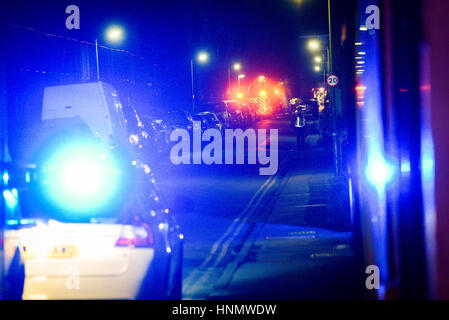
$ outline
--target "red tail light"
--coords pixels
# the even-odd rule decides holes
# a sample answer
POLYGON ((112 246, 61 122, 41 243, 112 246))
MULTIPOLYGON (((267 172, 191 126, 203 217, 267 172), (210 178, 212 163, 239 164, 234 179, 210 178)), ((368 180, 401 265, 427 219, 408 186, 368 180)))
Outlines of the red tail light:
POLYGON ((137 226, 126 226, 127 229, 123 230, 122 234, 118 240, 116 241, 115 246, 120 247, 134 247, 145 248, 154 246, 154 241, 153 234, 150 228, 147 224, 141 224, 137 226))

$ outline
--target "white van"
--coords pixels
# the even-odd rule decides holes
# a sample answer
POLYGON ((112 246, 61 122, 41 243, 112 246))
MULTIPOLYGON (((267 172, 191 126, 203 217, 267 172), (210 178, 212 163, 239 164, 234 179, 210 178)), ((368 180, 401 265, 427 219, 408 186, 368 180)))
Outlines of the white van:
POLYGON ((109 147, 115 139, 127 138, 121 103, 120 102, 116 91, 111 85, 102 82, 86 83, 46 87, 44 91, 42 117, 44 123, 49 120, 79 119, 88 127, 91 132, 105 147, 109 147))

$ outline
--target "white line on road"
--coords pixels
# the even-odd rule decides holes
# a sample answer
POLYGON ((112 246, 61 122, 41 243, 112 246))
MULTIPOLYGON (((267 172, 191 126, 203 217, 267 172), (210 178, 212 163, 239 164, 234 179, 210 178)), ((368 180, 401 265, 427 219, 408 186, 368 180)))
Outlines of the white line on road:
POLYGON ((263 199, 265 195, 270 189, 274 184, 276 182, 276 178, 274 178, 269 185, 265 189, 262 194, 258 199, 256 203, 253 205, 248 213, 241 222, 233 234, 233 237, 229 238, 224 244, 220 253, 213 265, 214 267, 218 266, 218 265, 225 256, 227 252, 228 248, 232 241, 238 235, 248 219, 251 217, 254 212, 258 207, 260 203, 263 199))
MULTIPOLYGON (((224 234, 214 243, 208 256, 199 267, 191 272, 184 282, 184 293, 188 296, 195 291, 208 275, 207 273, 203 273, 202 271, 214 257, 220 246, 233 231, 237 226, 237 228, 230 240, 237 236, 244 224, 257 206, 253 206, 253 203, 258 199, 257 204, 259 204, 266 192, 273 184, 277 176, 277 174, 269 177, 261 187, 257 191, 250 200, 244 209, 228 228, 224 234), (262 195, 259 200, 258 198, 262 192, 262 195)), ((226 253, 226 249, 222 249, 220 256, 226 253)), ((215 262, 214 266, 219 263, 215 262)), ((230 243, 229 239, 226 243, 230 243)), ((222 257, 220 259, 221 262, 222 257)))

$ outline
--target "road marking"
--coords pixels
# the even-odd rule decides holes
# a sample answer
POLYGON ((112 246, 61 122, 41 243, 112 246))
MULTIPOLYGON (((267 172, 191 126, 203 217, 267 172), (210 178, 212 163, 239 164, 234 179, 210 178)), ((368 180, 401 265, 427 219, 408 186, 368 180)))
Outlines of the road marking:
MULTIPOLYGON (((228 245, 238 234, 250 215, 252 214, 257 206, 252 205, 258 198, 257 205, 258 205, 263 197, 271 186, 273 185, 277 175, 273 175, 268 178, 256 192, 245 207, 244 209, 228 228, 224 234, 214 243, 208 256, 199 267, 191 272, 184 282, 184 291, 186 295, 192 294, 195 290, 210 274, 210 272, 201 272, 209 263, 214 257, 220 246, 233 231, 238 226, 232 237, 227 241, 228 245), (261 192, 262 196, 258 199, 261 192), (200 278, 196 280, 199 276, 200 278)), ((226 252, 227 248, 222 250, 219 256, 222 256, 220 262, 226 252)), ((216 266, 219 263, 215 262, 212 266, 216 266)))
POLYGON ((214 267, 218 266, 218 265, 225 256, 227 252, 229 246, 234 238, 238 235, 248 219, 251 217, 254 212, 258 207, 258 206, 263 199, 266 193, 269 191, 276 181, 276 178, 274 178, 264 191, 255 204, 244 218, 234 233, 234 237, 229 238, 224 244, 221 251, 214 264, 213 265, 214 267))
MULTIPOLYGON (((239 234, 246 222, 252 215, 269 190, 275 184, 281 170, 280 169, 276 175, 270 176, 260 188, 256 192, 243 210, 219 240, 214 243, 209 255, 200 266, 190 273, 184 282, 184 288, 183 292, 185 297, 188 298, 199 289, 206 286, 210 277, 216 272, 216 268, 218 265, 226 255, 229 246, 232 242, 239 234), (223 247, 217 257, 216 255, 217 251, 223 243, 223 247), (209 265, 212 259, 216 258, 215 261, 209 265), (225 239, 230 236, 228 240, 225 239)), ((280 167, 284 167, 287 162, 285 158, 280 164, 280 167)))
POLYGON ((329 206, 326 204, 308 204, 306 205, 297 205, 293 207, 295 208, 299 208, 297 209, 304 208, 324 208, 329 206))

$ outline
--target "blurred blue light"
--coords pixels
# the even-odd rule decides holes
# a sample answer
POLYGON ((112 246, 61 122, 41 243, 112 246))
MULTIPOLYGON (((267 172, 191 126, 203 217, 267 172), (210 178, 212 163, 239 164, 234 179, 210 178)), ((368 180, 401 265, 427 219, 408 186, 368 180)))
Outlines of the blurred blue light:
POLYGON ((410 173, 411 170, 411 166, 410 161, 404 160, 401 163, 401 172, 404 173, 410 173))
POLYGON ((19 224, 19 220, 7 220, 6 223, 8 226, 12 226, 17 225, 19 224))
POLYGON ((26 183, 30 183, 31 182, 31 178, 30 173, 29 171, 26 171, 25 176, 26 183))
POLYGON ((102 153, 100 149, 92 145, 84 145, 72 145, 56 153, 44 167, 45 174, 46 190, 44 191, 52 202, 58 206, 67 210, 79 212, 97 209, 106 204, 115 192, 118 187, 118 178, 116 165, 111 158, 102 153))
POLYGON ((423 154, 422 157, 421 161, 422 163, 422 174, 424 178, 431 177, 434 175, 434 160, 433 155, 429 154, 423 154))
POLYGON ((18 201, 18 197, 17 190, 15 189, 11 190, 4 190, 3 192, 3 196, 5 200, 5 203, 8 209, 13 210, 17 207, 18 201))
POLYGON ((369 183, 376 189, 379 194, 383 193, 387 184, 391 181, 394 173, 393 167, 387 162, 385 160, 381 155, 376 155, 369 158, 367 166, 365 170, 365 175, 369 183))
POLYGON ((9 175, 8 171, 4 171, 3 176, 3 182, 4 186, 7 186, 9 181, 9 175))

